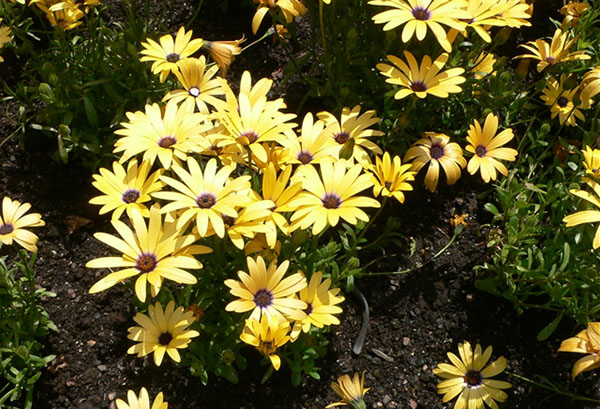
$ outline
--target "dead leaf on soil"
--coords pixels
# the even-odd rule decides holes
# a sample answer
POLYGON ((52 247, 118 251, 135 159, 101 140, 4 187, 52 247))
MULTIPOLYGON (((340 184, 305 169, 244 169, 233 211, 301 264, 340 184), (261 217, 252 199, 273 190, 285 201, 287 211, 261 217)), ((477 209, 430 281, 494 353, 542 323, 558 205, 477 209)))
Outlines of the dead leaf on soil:
POLYGON ((64 355, 60 355, 57 357, 52 361, 50 363, 48 366, 48 370, 52 373, 55 374, 58 370, 68 366, 68 365, 65 361, 64 355))
POLYGON ((65 220, 67 231, 69 235, 83 227, 89 227, 93 224, 92 220, 80 216, 72 215, 68 215, 65 220))

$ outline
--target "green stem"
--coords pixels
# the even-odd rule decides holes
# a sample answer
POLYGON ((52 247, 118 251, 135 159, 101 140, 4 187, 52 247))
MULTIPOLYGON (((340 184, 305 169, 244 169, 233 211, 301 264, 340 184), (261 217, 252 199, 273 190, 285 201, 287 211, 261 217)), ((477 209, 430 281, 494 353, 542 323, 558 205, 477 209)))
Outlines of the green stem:
POLYGON ((324 30, 323 9, 323 1, 319 0, 319 22, 320 26, 321 38, 323 50, 323 60, 326 61, 327 50, 325 34, 324 30))
POLYGON ((508 375, 518 379, 529 383, 537 387, 548 390, 557 394, 565 396, 573 400, 600 403, 600 400, 587 397, 579 395, 560 389, 556 385, 550 384, 550 385, 542 383, 536 381, 517 374, 510 372, 504 372, 508 375))

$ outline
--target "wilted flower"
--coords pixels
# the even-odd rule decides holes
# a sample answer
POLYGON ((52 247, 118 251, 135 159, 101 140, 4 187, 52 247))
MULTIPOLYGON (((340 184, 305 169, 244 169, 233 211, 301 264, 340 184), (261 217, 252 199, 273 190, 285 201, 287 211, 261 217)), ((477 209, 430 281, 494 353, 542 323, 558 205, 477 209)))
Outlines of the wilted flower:
POLYGON ((589 9, 589 4, 586 2, 571 1, 560 9, 560 13, 564 15, 565 17, 562 23, 561 27, 566 28, 569 26, 574 27, 578 27, 579 19, 584 12, 589 9))
POLYGON ((592 58, 583 51, 568 52, 570 48, 578 38, 574 38, 567 42, 568 32, 562 32, 560 28, 555 31, 551 44, 541 39, 529 42, 526 44, 519 44, 531 53, 523 54, 514 58, 529 58, 540 61, 537 66, 537 71, 540 72, 549 66, 562 62, 577 60, 586 60, 592 58))
POLYGON ((263 315, 260 319, 252 318, 246 320, 246 325, 240 338, 243 342, 256 347, 256 349, 269 358, 275 370, 279 370, 281 363, 281 358, 276 354, 277 348, 282 346, 290 340, 289 334, 290 326, 288 321, 279 319, 277 316, 271 316, 263 315))
POLYGON ((330 384, 331 388, 339 395, 342 400, 338 402, 333 403, 326 406, 328 408, 339 406, 350 405, 354 409, 366 409, 366 405, 363 398, 370 388, 364 388, 364 372, 360 375, 355 372, 353 378, 346 374, 339 377, 337 381, 330 384))

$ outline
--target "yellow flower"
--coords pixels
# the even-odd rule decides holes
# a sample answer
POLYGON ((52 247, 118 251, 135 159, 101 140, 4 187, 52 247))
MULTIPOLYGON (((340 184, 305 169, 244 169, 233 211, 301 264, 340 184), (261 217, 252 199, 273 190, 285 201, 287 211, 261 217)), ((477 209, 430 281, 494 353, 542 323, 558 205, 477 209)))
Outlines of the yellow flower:
POLYGON ((316 235, 325 229, 328 225, 336 226, 341 218, 354 226, 358 220, 368 221, 369 217, 360 207, 380 207, 380 203, 376 200, 365 196, 356 196, 359 192, 372 187, 371 174, 360 173, 364 170, 360 164, 353 165, 348 168, 344 160, 338 160, 334 163, 330 158, 324 158, 320 165, 320 175, 312 165, 302 168, 298 175, 304 189, 290 205, 299 207, 291 216, 292 230, 299 228, 306 229, 312 225, 312 234, 316 235))
POLYGON ((7 245, 12 245, 13 240, 27 250, 31 252, 37 252, 37 248, 36 244, 38 240, 38 236, 24 228, 37 227, 44 226, 45 222, 41 219, 41 215, 37 213, 24 214, 32 207, 29 203, 21 203, 17 201, 13 201, 8 197, 4 196, 2 203, 2 213, 0 216, 0 242, 7 245))
POLYGON ((596 177, 600 177, 600 150, 596 149, 593 149, 588 146, 586 146, 583 152, 584 158, 584 162, 583 164, 586 170, 586 174, 590 174, 596 177))
POLYGON ((558 82, 554 77, 550 77, 546 82, 546 86, 543 90, 543 95, 539 96, 546 104, 551 107, 551 118, 559 117, 559 121, 561 125, 566 122, 567 126, 576 126, 576 119, 585 120, 585 117, 580 109, 589 109, 592 101, 583 99, 579 105, 574 105, 574 98, 579 89, 578 87, 568 90, 564 90, 564 84, 567 78, 565 74, 562 74, 558 82))
POLYGON ((162 175, 161 179, 167 184, 177 190, 177 192, 164 191, 153 194, 154 197, 172 201, 163 208, 164 213, 182 209, 183 210, 177 221, 178 228, 183 229, 189 221, 195 218, 198 234, 202 237, 208 236, 207 232, 210 225, 216 234, 221 238, 225 235, 224 215, 237 219, 238 215, 236 208, 247 205, 251 200, 247 197, 250 187, 250 176, 243 176, 230 180, 230 175, 236 168, 225 166, 217 170, 217 161, 213 158, 207 162, 203 172, 196 160, 190 157, 187 161, 189 172, 177 164, 172 167, 180 180, 162 175))
POLYGON ((212 251, 206 246, 191 246, 197 239, 191 235, 182 236, 176 228, 175 223, 163 223, 158 206, 153 206, 150 211, 148 227, 140 211, 133 210, 131 220, 134 232, 124 223, 118 220, 110 221, 121 237, 121 238, 105 233, 95 233, 94 237, 123 253, 121 257, 103 257, 91 260, 85 266, 89 268, 124 268, 106 276, 94 284, 88 292, 93 293, 101 292, 130 277, 139 276, 135 284, 135 291, 138 298, 144 303, 146 296, 146 283, 150 284, 152 297, 156 296, 160 290, 164 278, 183 284, 194 284, 198 281, 193 275, 185 270, 202 268, 202 264, 193 257, 194 254, 204 254, 212 251))
POLYGON ((486 404, 494 409, 499 409, 496 401, 504 402, 508 395, 500 389, 511 388, 511 383, 490 379, 503 371, 507 365, 506 358, 501 357, 486 367, 492 353, 492 346, 487 347, 483 353, 481 346, 477 343, 474 353, 469 342, 464 342, 458 346, 460 358, 451 352, 446 353, 452 364, 441 363, 433 370, 435 374, 444 379, 437 386, 439 394, 444 394, 442 399, 444 403, 459 395, 453 409, 483 409, 486 404))
POLYGON ((200 151, 202 140, 201 133, 213 128, 211 122, 203 122, 205 115, 191 112, 184 106, 178 106, 176 102, 172 100, 167 103, 164 112, 158 104, 146 105, 145 112, 138 111, 134 113, 128 112, 127 117, 130 121, 121 123, 124 128, 116 130, 115 134, 124 136, 116 140, 114 153, 124 152, 120 160, 122 163, 131 157, 143 152, 143 159, 153 164, 157 156, 165 170, 169 169, 174 159, 186 160, 188 153, 200 151))
POLYGON ((589 9, 589 4, 586 2, 571 1, 560 9, 560 13, 564 15, 565 17, 562 23, 561 27, 566 28, 570 26, 573 27, 577 27, 579 20, 581 16, 585 11, 589 9))
POLYGON ((277 266, 276 261, 271 262, 268 269, 262 257, 258 256, 255 261, 252 257, 247 257, 247 262, 249 274, 240 270, 237 274, 241 281, 230 279, 225 280, 225 285, 229 287, 231 294, 240 298, 229 303, 226 307, 226 311, 232 311, 240 313, 251 311, 250 318, 259 319, 263 316, 270 318, 277 317, 282 323, 289 318, 303 320, 307 315, 302 311, 307 307, 306 302, 292 298, 295 293, 307 286, 306 279, 301 273, 295 273, 283 279, 290 262, 286 260, 277 266))
POLYGON ((413 54, 408 51, 403 51, 408 62, 408 66, 404 61, 397 57, 392 55, 387 55, 387 59, 395 65, 393 66, 383 63, 375 65, 382 75, 387 76, 386 82, 398 85, 402 88, 394 95, 394 99, 401 99, 411 94, 413 94, 420 98, 424 98, 428 95, 433 95, 442 98, 447 98, 450 93, 458 93, 463 90, 458 85, 463 83, 467 80, 460 75, 465 72, 463 68, 453 68, 440 72, 442 68, 448 60, 448 54, 441 54, 433 63, 430 56, 426 55, 419 66, 413 54))
POLYGON ((191 39, 193 33, 191 29, 187 34, 183 26, 178 31, 175 40, 170 34, 164 35, 159 39, 159 43, 149 38, 148 37, 147 42, 142 42, 144 49, 140 52, 143 56, 139 61, 152 61, 153 63, 151 68, 154 74, 160 74, 160 81, 164 82, 169 73, 179 71, 179 65, 182 60, 189 57, 202 47, 205 42, 201 39, 191 39))
POLYGON ((128 403, 120 399, 117 399, 116 402, 117 409, 168 409, 168 403, 163 401, 163 393, 161 392, 156 396, 150 408, 150 401, 148 393, 146 388, 142 387, 140 391, 139 396, 136 396, 135 391, 129 390, 127 394, 128 403))
POLYGON ((151 194, 160 190, 165 184, 158 179, 163 170, 158 170, 148 177, 151 166, 148 161, 144 161, 139 167, 136 159, 132 159, 128 164, 126 172, 123 166, 117 161, 113 162, 113 172, 104 168, 99 169, 100 175, 93 175, 94 180, 93 185, 104 194, 93 198, 89 201, 92 204, 103 205, 98 214, 104 214, 113 210, 112 219, 118 220, 126 209, 128 217, 132 217, 132 209, 135 208, 140 211, 144 217, 149 217, 149 209, 142 203, 149 202, 151 194))
POLYGON ((467 169, 470 174, 474 174, 480 169, 482 179, 487 183, 491 180, 496 180, 496 170, 505 176, 509 173, 506 168, 498 159, 510 161, 514 161, 518 153, 516 149, 501 147, 514 138, 513 132, 510 128, 504 130, 497 135, 496 134, 498 127, 498 117, 491 113, 489 113, 485 120, 483 130, 476 118, 473 124, 469 127, 467 138, 468 144, 466 150, 474 154, 468 163, 467 169))
POLYGON ((257 10, 252 20, 252 31, 255 35, 266 13, 277 8, 281 10, 284 16, 286 23, 291 23, 294 17, 297 17, 305 14, 307 10, 303 3, 299 0, 254 0, 255 3, 259 3, 257 10))
POLYGON ((545 41, 541 39, 531 41, 526 44, 520 44, 519 46, 524 48, 531 53, 513 57, 516 58, 529 58, 540 61, 537 65, 537 71, 540 72, 549 66, 562 62, 577 60, 586 60, 592 58, 583 51, 576 51, 569 53, 569 49, 575 42, 578 38, 574 38, 567 42, 568 32, 562 32, 560 28, 555 31, 550 45, 545 41))
POLYGON ((281 253, 282 244, 278 239, 272 249, 268 243, 265 233, 259 233, 251 240, 245 245, 244 250, 244 254, 247 256, 253 255, 256 256, 260 255, 265 261, 269 263, 277 259, 281 253))
POLYGON ((241 54, 242 50, 239 45, 245 41, 245 37, 240 38, 242 39, 225 41, 206 41, 203 47, 207 49, 210 56, 220 69, 222 74, 224 74, 233 61, 235 56, 241 54))
POLYGON ((255 347, 260 352, 264 355, 268 356, 274 369, 279 370, 281 363, 281 358, 276 354, 277 348, 282 346, 290 340, 288 333, 290 328, 289 323, 285 320, 280 320, 275 316, 270 317, 263 315, 260 319, 252 318, 246 320, 246 324, 242 334, 240 335, 240 339, 244 342, 255 347))
POLYGON ((479 80, 488 75, 491 74, 495 75, 494 68, 494 64, 496 63, 496 59, 493 54, 489 53, 481 52, 473 61, 473 68, 471 69, 472 77, 479 80))
POLYGON ((500 14, 506 9, 506 3, 495 0, 470 0, 466 9, 469 16, 466 20, 468 21, 467 26, 471 28, 485 41, 489 43, 491 42, 491 38, 487 30, 492 26, 504 26, 505 23, 500 14))
MULTIPOLYGON (((0 27, 0 49, 7 43, 11 41, 12 40, 11 31, 10 27, 4 26, 5 27, 0 27)), ((4 61, 2 57, 0 55, 0 62, 4 61)))
POLYGON ((583 80, 581 87, 581 101, 588 101, 600 93, 600 66, 599 66, 592 69, 585 74, 583 80))
POLYGON ((307 113, 303 120, 301 131, 301 135, 298 137, 295 132, 289 132, 284 139, 279 142, 284 146, 287 157, 286 163, 295 164, 306 165, 310 163, 314 164, 318 164, 323 157, 331 156, 332 150, 331 148, 335 146, 334 142, 324 130, 325 126, 324 122, 320 120, 314 121, 311 113, 307 113))
POLYGON ((339 406, 350 405, 355 409, 367 409, 363 398, 370 388, 364 388, 364 371, 360 376, 355 372, 353 378, 346 374, 338 377, 337 382, 332 382, 330 385, 333 390, 337 393, 342 400, 338 402, 333 403, 326 406, 328 408, 339 406))
POLYGON ((206 114, 210 113, 207 105, 215 106, 215 96, 224 95, 219 81, 214 77, 219 67, 215 66, 206 70, 206 64, 205 57, 201 56, 199 59, 191 58, 182 60, 179 64, 179 70, 174 73, 185 90, 175 90, 168 93, 163 99, 163 101, 173 100, 178 103, 182 102, 187 105, 187 110, 191 112, 197 107, 198 111, 206 114))
POLYGON ((178 349, 186 348, 193 337, 200 335, 197 331, 187 329, 195 320, 193 311, 188 311, 184 312, 184 308, 180 306, 175 309, 174 301, 170 301, 164 311, 160 302, 148 307, 148 315, 138 312, 133 319, 141 326, 130 327, 128 330, 128 339, 138 342, 127 350, 127 354, 137 354, 138 358, 153 353, 154 362, 157 366, 161 365, 165 353, 176 362, 180 362, 181 358, 178 349))
MULTIPOLYGON (((567 227, 570 227, 585 223, 593 223, 600 222, 600 210, 584 210, 564 217, 562 222, 565 222, 567 227)), ((583 190, 574 189, 570 190, 570 193, 587 201, 600 208, 600 185, 595 181, 585 177, 583 179, 586 184, 593 189, 595 194, 590 193, 583 190)), ((599 226, 593 238, 593 249, 600 247, 600 226, 599 226)))
POLYGON ((426 186, 431 192, 435 191, 438 181, 440 164, 445 173, 448 186, 453 184, 461 177, 461 169, 468 165, 463 155, 461 147, 456 143, 450 143, 447 135, 439 133, 429 132, 425 132, 422 139, 420 139, 411 146, 404 157, 404 161, 408 161, 413 160, 412 169, 417 172, 425 165, 429 164, 425 179, 426 186))
POLYGON ((226 230, 228 236, 234 245, 241 250, 245 249, 243 237, 253 239, 256 234, 269 232, 273 227, 265 224, 272 212, 271 209, 275 204, 269 200, 262 200, 251 203, 240 211, 238 217, 234 218, 227 216, 223 216, 223 220, 226 230))
POLYGON ((600 367, 600 322, 590 322, 585 330, 583 330, 574 337, 564 340, 559 348, 558 352, 571 352, 588 354, 576 362, 572 369, 572 377, 573 379, 582 372, 589 371, 600 367))
POLYGON ((387 197, 394 196, 400 203, 404 203, 404 196, 403 191, 409 191, 413 190, 412 186, 408 182, 414 181, 415 172, 410 171, 412 164, 402 164, 399 156, 394 156, 393 161, 390 157, 389 153, 385 152, 383 159, 377 155, 375 166, 371 165, 370 169, 373 173, 372 177, 372 181, 374 185, 373 190, 374 197, 380 195, 387 197))
POLYGON ((533 0, 530 5, 524 1, 526 0, 503 0, 503 7, 498 17, 503 21, 506 26, 516 28, 523 26, 531 26, 531 23, 527 20, 531 18, 533 11, 533 0))
POLYGON ((428 30, 432 31, 437 40, 447 53, 452 51, 451 45, 447 38, 447 33, 441 25, 445 25, 459 31, 464 31, 465 23, 459 19, 470 19, 469 15, 465 10, 467 3, 462 0, 370 0, 369 4, 377 6, 388 6, 393 8, 377 14, 372 18, 376 24, 384 24, 383 31, 390 30, 404 24, 404 28, 402 32, 402 42, 407 43, 414 35, 420 42, 424 39, 428 30))

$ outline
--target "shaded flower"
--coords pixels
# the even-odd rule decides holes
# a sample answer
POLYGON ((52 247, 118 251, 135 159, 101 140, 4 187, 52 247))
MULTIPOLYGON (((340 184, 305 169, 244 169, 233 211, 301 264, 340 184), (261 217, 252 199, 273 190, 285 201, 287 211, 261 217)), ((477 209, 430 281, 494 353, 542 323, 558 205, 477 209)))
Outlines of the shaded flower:
POLYGON ((301 133, 298 137, 295 132, 289 132, 287 136, 279 141, 284 148, 287 155, 286 162, 290 164, 295 164, 306 165, 310 163, 316 164, 320 162, 321 158, 329 156, 333 153, 331 149, 335 145, 333 141, 325 131, 324 133, 325 123, 320 120, 314 121, 311 113, 307 113, 304 118, 302 124, 301 133))
POLYGON ((420 98, 424 98, 428 95, 433 95, 442 98, 447 98, 450 93, 457 93, 463 91, 459 85, 467 80, 460 75, 464 73, 464 68, 453 68, 440 72, 442 68, 448 60, 448 54, 442 54, 434 62, 427 54, 423 59, 419 66, 413 54, 408 51, 403 51, 408 63, 395 56, 391 55, 387 55, 388 59, 395 65, 393 66, 384 63, 380 63, 376 65, 381 74, 387 77, 386 82, 400 86, 400 90, 394 95, 394 99, 401 99, 411 94, 413 94, 420 98))
POLYGON ((518 153, 516 149, 501 147, 513 139, 514 135, 511 129, 506 129, 496 135, 498 127, 498 117, 491 113, 489 113, 485 120, 483 130, 477 119, 469 128, 467 138, 468 144, 465 149, 474 154, 468 163, 467 169, 470 174, 475 174, 479 169, 482 179, 487 183, 491 180, 496 180, 496 170, 505 176, 508 174, 508 170, 498 159, 510 161, 514 161, 518 153))
POLYGON ((246 320, 246 325, 239 338, 244 342, 255 347, 260 352, 269 358, 274 369, 279 370, 281 363, 281 359, 276 353, 277 349, 285 344, 290 340, 289 333, 290 326, 287 320, 281 320, 276 316, 271 316, 263 315, 260 319, 252 318, 246 320))
POLYGON ((529 58, 540 61, 537 65, 537 71, 540 72, 549 66, 562 62, 577 60, 586 60, 592 58, 583 51, 568 52, 570 48, 578 38, 574 38, 567 42, 568 32, 562 32, 560 28, 555 31, 551 44, 541 39, 529 42, 525 44, 518 45, 524 48, 531 53, 517 56, 513 58, 529 58))
POLYGON ((511 383, 490 379, 503 371, 507 365, 506 358, 500 357, 486 367, 492 353, 492 347, 488 346, 483 353, 480 344, 476 345, 475 351, 472 350, 470 343, 465 342, 458 345, 460 358, 450 352, 446 353, 452 364, 440 363, 433 370, 436 375, 444 379, 437 386, 439 394, 444 394, 442 401, 447 402, 458 396, 453 409, 482 409, 486 404, 494 409, 498 409, 497 401, 504 402, 508 395, 502 389, 511 388, 511 383))
POLYGON ((561 27, 566 28, 570 26, 573 27, 577 27, 579 20, 581 16, 585 11, 589 9, 589 4, 586 2, 571 1, 563 6, 560 10, 560 13, 566 17, 563 20, 561 27))
MULTIPOLYGON (((0 28, 0 49, 7 43, 11 41, 12 40, 11 31, 10 27, 4 26, 0 28)), ((0 55, 0 62, 4 61, 2 57, 0 55)), ((2 19, 0 17, 0 23, 2 19)))
POLYGON ((330 385, 333 390, 337 393, 342 400, 338 402, 333 403, 326 406, 328 408, 339 406, 350 405, 354 409, 366 409, 366 405, 363 398, 370 388, 364 388, 364 377, 365 371, 360 375, 355 372, 353 378, 346 374, 338 377, 337 382, 332 382, 330 385))
POLYGON ((2 213, 0 216, 0 242, 6 245, 12 245, 13 240, 27 250, 31 252, 37 252, 37 246, 36 246, 39 237, 25 228, 36 227, 44 226, 45 222, 41 219, 41 215, 37 213, 24 214, 32 207, 29 203, 21 203, 17 201, 13 201, 9 197, 5 196, 2 202, 2 213))
POLYGON ((573 366, 572 371, 572 377, 573 379, 582 372, 589 371, 600 367, 600 322, 590 322, 585 330, 583 330, 574 337, 564 340, 559 348, 558 352, 571 352, 589 354, 578 360, 573 366))
POLYGON ((494 66, 497 60, 493 54, 489 53, 482 52, 472 61, 473 67, 470 71, 475 79, 479 80, 488 75, 491 74, 495 75, 494 66))
POLYGON ((409 191, 414 190, 409 182, 414 181, 415 172, 410 171, 412 164, 402 164, 399 156, 394 156, 392 160, 388 152, 384 152, 383 158, 376 156, 376 164, 369 169, 373 172, 372 181, 374 185, 373 190, 374 197, 381 195, 387 197, 394 196, 400 203, 404 203, 404 195, 403 191, 409 191))
POLYGON ((224 74, 233 61, 235 56, 241 54, 242 50, 240 46, 245 40, 245 36, 240 39, 224 41, 206 41, 203 47, 207 49, 210 57, 217 65, 220 69, 222 74, 224 74))
POLYGON ((244 250, 244 237, 252 239, 256 234, 269 232, 272 228, 266 222, 271 214, 271 209, 275 204, 269 200, 259 200, 248 205, 239 211, 238 217, 235 218, 224 216, 223 220, 227 234, 234 245, 240 250, 244 250))
POLYGON ((162 305, 158 302, 154 305, 148 306, 148 315, 138 312, 133 320, 140 325, 128 329, 128 339, 138 342, 127 350, 127 354, 137 354, 138 358, 153 353, 154 362, 157 366, 161 365, 165 353, 176 362, 180 362, 181 358, 178 349, 186 348, 193 338, 199 336, 198 332, 194 330, 187 329, 195 320, 193 311, 184 312, 184 308, 180 306, 175 309, 175 305, 174 301, 170 301, 164 311, 162 305))
MULTIPOLYGON (((584 210, 564 217, 563 220, 567 227, 570 227, 585 223, 593 223, 600 222, 600 210, 584 210)), ((594 192, 594 194, 583 190, 571 189, 570 193, 589 202, 598 208, 600 208, 600 184, 594 180, 584 177, 583 180, 594 192)), ((593 238, 593 249, 600 247, 600 226, 599 226, 593 238)))
POLYGON ((584 160, 583 164, 586 170, 586 174, 590 174, 596 177, 600 177, 600 150, 596 149, 592 149, 590 146, 586 146, 582 152, 584 156, 584 160))
POLYGON ((278 8, 282 11, 286 23, 291 23, 294 17, 297 17, 305 14, 307 10, 302 1, 298 0, 254 0, 254 2, 259 4, 257 10, 254 15, 252 21, 252 31, 255 35, 263 19, 267 12, 273 11, 278 8))
POLYGON ((135 392, 131 390, 128 391, 127 396, 127 402, 120 399, 116 399, 116 405, 118 409, 168 409, 168 403, 163 401, 163 394, 161 391, 157 396, 150 407, 150 401, 148 393, 145 387, 142 387, 140 391, 139 396, 136 396, 135 392))
POLYGON ((592 69, 585 73, 583 79, 581 87, 581 101, 588 101, 595 96, 600 93, 600 66, 599 66, 592 69))
POLYGON ((563 87, 566 80, 566 75, 562 74, 559 81, 551 76, 546 82, 546 87, 542 90, 543 94, 540 97, 546 105, 550 106, 551 114, 551 118, 555 118, 558 116, 561 125, 566 122, 567 126, 576 126, 576 119, 585 120, 585 117, 580 109, 588 109, 591 105, 591 100, 581 100, 580 105, 575 105, 574 98, 578 91, 578 87, 568 90, 563 87))
POLYGON ((461 176, 461 169, 468 165, 463 155, 461 147, 456 143, 450 143, 448 135, 432 132, 425 132, 422 139, 420 139, 411 146, 405 155, 404 161, 413 161, 412 165, 412 169, 417 172, 425 165, 429 164, 425 179, 426 187, 433 193, 437 186, 439 175, 439 167, 441 166, 446 175, 447 185, 453 185, 461 176))

